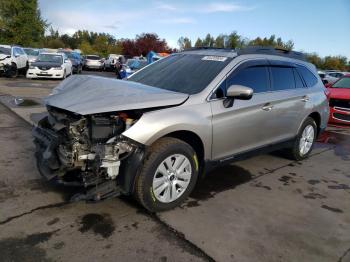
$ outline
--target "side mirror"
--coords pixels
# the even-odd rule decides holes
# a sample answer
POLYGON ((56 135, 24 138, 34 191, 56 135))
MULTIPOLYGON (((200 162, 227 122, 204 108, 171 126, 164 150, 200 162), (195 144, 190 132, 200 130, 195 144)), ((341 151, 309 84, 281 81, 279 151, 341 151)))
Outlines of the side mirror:
POLYGON ((325 82, 325 87, 327 88, 331 88, 332 86, 332 84, 328 83, 328 80, 326 84, 325 82))
POLYGON ((227 90, 227 92, 226 97, 231 98, 244 100, 248 100, 252 98, 253 94, 253 89, 245 86, 239 85, 231 85, 227 90))
POLYGON ((223 103, 225 108, 231 107, 233 105, 234 99, 247 100, 251 99, 253 95, 253 89, 245 86, 239 85, 232 85, 227 89, 226 98, 223 103))

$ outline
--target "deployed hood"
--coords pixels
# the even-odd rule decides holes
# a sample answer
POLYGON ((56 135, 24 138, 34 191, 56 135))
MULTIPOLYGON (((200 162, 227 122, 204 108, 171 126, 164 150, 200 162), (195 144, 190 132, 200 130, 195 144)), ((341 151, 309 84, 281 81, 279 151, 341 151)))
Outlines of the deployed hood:
POLYGON ((45 99, 46 105, 52 106, 63 109, 83 115, 116 111, 151 108, 157 107, 178 105, 184 102, 188 98, 187 94, 174 92, 129 81, 86 75, 76 75, 70 77, 63 81, 55 88, 50 96, 45 99))

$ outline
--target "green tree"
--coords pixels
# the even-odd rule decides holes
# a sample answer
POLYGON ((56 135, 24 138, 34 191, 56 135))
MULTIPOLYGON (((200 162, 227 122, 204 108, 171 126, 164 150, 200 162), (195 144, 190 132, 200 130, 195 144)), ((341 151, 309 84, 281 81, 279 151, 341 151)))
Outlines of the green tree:
POLYGON ((79 45, 79 49, 85 54, 95 54, 98 52, 96 52, 88 41, 85 40, 79 45))
POLYGON ((225 44, 227 36, 226 36, 222 34, 220 34, 220 35, 216 37, 215 41, 214 46, 218 48, 224 48, 225 46, 225 44))
POLYGON ((42 18, 41 14, 39 9, 37 0, 0 0, 0 42, 10 44, 19 44, 25 46, 38 46, 41 44, 44 37, 45 30, 48 25, 47 21, 42 18))
POLYGON ((202 41, 203 46, 206 47, 213 47, 215 42, 214 38, 208 33, 204 39, 202 41))
POLYGON ((187 37, 180 37, 178 41, 178 44, 181 51, 187 49, 192 48, 192 44, 191 40, 187 37))
POLYGON ((197 38, 197 39, 194 46, 197 47, 202 47, 203 46, 203 42, 201 38, 197 38))

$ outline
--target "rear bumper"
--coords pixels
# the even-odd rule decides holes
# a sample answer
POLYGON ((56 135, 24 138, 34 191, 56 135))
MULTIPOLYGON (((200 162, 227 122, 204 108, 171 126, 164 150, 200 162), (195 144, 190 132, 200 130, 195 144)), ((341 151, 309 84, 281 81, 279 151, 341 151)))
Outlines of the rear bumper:
POLYGON ((336 125, 346 125, 350 126, 350 108, 331 107, 330 106, 329 124, 336 125))

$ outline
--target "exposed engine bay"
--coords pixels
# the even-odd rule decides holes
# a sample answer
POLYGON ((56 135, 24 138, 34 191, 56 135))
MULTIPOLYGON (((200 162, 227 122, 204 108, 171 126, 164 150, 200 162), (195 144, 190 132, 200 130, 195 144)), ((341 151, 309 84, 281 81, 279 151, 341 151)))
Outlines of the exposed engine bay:
MULTIPOLYGON (((140 161, 143 155, 143 146, 127 138, 122 136, 122 133, 129 128, 141 117, 143 112, 140 110, 96 114, 84 116, 61 109, 48 106, 48 111, 49 115, 40 120, 37 127, 33 127, 34 142, 36 146, 36 155, 39 172, 49 180, 55 180, 64 185, 82 186, 86 189, 86 193, 74 196, 75 200, 85 199, 90 200, 97 200, 119 195, 121 191, 129 191, 130 183, 132 179, 125 177, 132 171, 130 166, 123 165, 127 161, 132 161, 131 156, 140 161)), ((137 163, 135 161, 133 167, 136 172, 137 163)))

